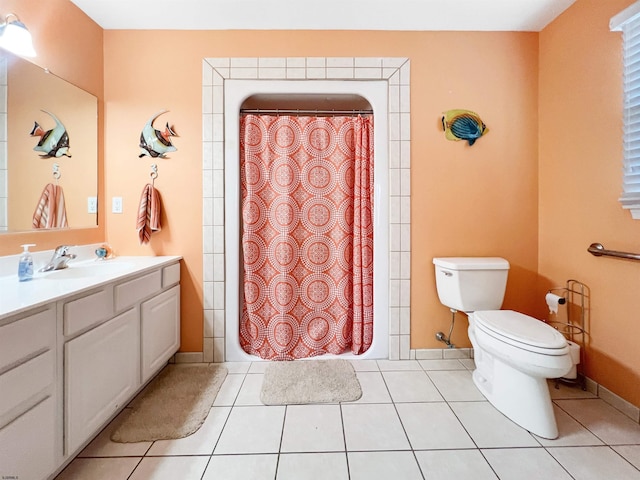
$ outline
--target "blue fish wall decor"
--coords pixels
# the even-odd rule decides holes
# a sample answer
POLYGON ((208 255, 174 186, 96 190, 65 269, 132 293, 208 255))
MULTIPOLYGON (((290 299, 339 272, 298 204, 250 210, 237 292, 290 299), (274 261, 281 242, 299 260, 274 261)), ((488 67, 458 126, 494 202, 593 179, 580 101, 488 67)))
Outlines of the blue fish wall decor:
POLYGON ((33 151, 44 152, 39 156, 42 158, 57 158, 63 156, 72 157, 69 153, 70 144, 69 143, 69 136, 65 127, 55 115, 42 109, 42 111, 52 117, 56 124, 54 128, 46 131, 35 121, 30 135, 36 137, 40 137, 38 144, 34 147, 33 151))
POLYGON ((468 110, 458 109, 454 109, 444 112, 442 119, 442 123, 446 138, 455 141, 466 140, 471 147, 476 141, 476 140, 487 133, 488 129, 484 123, 476 113, 468 110))
POLYGON ((139 158, 146 156, 165 158, 167 153, 177 151, 177 148, 172 143, 170 137, 177 135, 167 122, 164 131, 156 130, 153 125, 154 121, 161 115, 169 111, 165 110, 158 113, 151 117, 142 130, 140 137, 140 145, 141 152, 139 158))

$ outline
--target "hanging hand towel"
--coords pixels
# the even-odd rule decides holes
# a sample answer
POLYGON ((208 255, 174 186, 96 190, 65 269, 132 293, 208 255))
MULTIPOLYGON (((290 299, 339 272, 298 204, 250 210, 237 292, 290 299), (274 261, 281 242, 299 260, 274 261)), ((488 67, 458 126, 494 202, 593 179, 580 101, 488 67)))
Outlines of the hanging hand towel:
POLYGON ((35 211, 32 218, 32 225, 34 229, 66 228, 68 225, 66 215, 66 210, 63 190, 61 186, 50 183, 45 186, 35 211))
POLYGON ((160 195, 157 189, 151 184, 147 184, 144 188, 141 195, 136 226, 140 244, 149 244, 151 233, 161 230, 160 216, 161 212, 161 204, 160 195))

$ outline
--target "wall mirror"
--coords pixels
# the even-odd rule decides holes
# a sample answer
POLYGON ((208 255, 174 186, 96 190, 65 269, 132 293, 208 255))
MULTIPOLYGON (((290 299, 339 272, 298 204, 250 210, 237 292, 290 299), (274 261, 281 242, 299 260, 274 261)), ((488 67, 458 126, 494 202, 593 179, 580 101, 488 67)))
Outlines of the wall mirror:
POLYGON ((33 217, 48 184, 58 185, 64 196, 66 216, 69 228, 84 228, 97 226, 96 202, 98 179, 98 111, 97 98, 63 79, 23 59, 0 50, 0 231, 7 233, 34 231, 33 217), (60 126, 67 132, 69 147, 65 156, 56 139, 62 135, 60 126), (33 149, 42 141, 45 145, 37 151, 33 149), (58 150, 46 148, 57 143, 58 150))

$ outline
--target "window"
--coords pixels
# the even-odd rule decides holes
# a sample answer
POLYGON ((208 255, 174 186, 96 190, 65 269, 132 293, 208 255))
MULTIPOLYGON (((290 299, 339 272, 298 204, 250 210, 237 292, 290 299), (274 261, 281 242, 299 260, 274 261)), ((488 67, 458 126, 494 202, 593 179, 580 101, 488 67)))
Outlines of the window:
POLYGON ((623 191, 620 201, 623 207, 630 210, 633 219, 640 219, 640 1, 633 4, 611 19, 610 26, 611 31, 623 31, 623 71, 624 93, 624 133, 623 137, 624 149, 623 180, 623 191))

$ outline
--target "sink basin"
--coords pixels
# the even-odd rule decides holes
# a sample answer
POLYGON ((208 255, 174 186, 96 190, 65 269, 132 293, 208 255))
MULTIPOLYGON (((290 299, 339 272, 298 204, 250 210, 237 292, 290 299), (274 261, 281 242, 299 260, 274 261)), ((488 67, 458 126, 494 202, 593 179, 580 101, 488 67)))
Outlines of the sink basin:
POLYGON ((44 273, 46 279, 54 280, 67 279, 77 279, 91 277, 105 276, 121 272, 131 267, 132 264, 125 262, 93 262, 90 264, 74 265, 71 263, 67 268, 60 270, 56 270, 48 273, 44 273))

